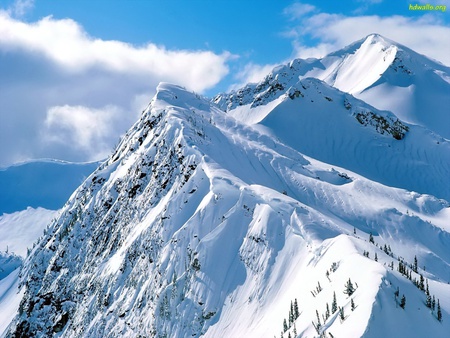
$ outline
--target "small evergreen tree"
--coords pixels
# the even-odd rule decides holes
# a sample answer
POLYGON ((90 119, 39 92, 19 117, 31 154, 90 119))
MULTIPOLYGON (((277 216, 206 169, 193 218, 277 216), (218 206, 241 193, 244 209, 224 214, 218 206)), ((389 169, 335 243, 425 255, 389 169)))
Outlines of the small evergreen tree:
POLYGON ((435 300, 435 297, 433 294, 432 301, 432 306, 431 307, 434 312, 436 304, 435 300))
POLYGON ((341 320, 341 321, 345 320, 344 308, 342 307, 340 307, 339 310, 339 316, 341 320))
POLYGON ((345 285, 345 288, 344 293, 348 295, 349 296, 351 296, 355 291, 355 289, 352 283, 350 277, 349 279, 345 285))
POLYGON ((325 317, 327 320, 330 316, 330 312, 329 305, 330 304, 326 303, 326 310, 325 317))
POLYGON ((405 295, 402 295, 402 297, 400 303, 400 307, 404 309, 406 304, 406 299, 405 295))
POLYGON ((370 232, 369 237, 369 242, 373 244, 374 244, 374 239, 372 233, 373 232, 370 232))
POLYGON ((299 316, 299 312, 297 298, 295 298, 294 303, 294 316, 296 320, 299 316))
POLYGON ((414 262, 413 266, 412 270, 413 268, 413 271, 417 273, 418 269, 418 261, 416 255, 414 258, 414 262))
POLYGON ((356 308, 353 298, 351 298, 351 311, 354 311, 355 307, 356 308))
POLYGON ((427 295, 426 298, 426 306, 431 309, 432 307, 432 300, 430 295, 427 295))
POLYGON ((375 253, 375 257, 374 259, 377 263, 378 261, 378 257, 376 252, 375 253))
POLYGON ((437 309, 437 317, 438 321, 442 322, 440 321, 442 321, 442 314, 439 300, 438 298, 437 309))
POLYGON ((333 315, 337 310, 337 303, 335 291, 333 294, 332 308, 331 310, 333 315))
POLYGON ((424 279, 423 275, 421 273, 420 276, 420 281, 418 286, 420 290, 424 291, 425 290, 424 279))
POLYGON ((289 326, 289 328, 294 321, 294 314, 293 303, 291 300, 290 308, 288 316, 289 326))
POLYGON ((283 330, 285 333, 288 329, 288 326, 285 318, 283 321, 283 330))
POLYGON ((293 335, 294 333, 294 338, 297 338, 297 331, 295 323, 294 322, 293 335))

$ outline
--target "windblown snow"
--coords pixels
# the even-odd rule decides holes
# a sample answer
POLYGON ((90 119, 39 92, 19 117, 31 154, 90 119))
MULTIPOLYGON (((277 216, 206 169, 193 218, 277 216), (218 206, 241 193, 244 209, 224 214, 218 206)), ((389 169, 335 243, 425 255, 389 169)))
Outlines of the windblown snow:
MULTIPOLYGON (((450 331, 450 202, 450 142, 429 126, 404 121, 393 111, 380 110, 344 91, 362 93, 386 75, 403 47, 374 35, 350 47, 320 60, 296 60, 271 72, 260 84, 251 84, 236 92, 217 96, 212 102, 178 86, 162 83, 139 121, 127 133, 113 154, 77 189, 26 258, 21 269, 20 295, 11 301, 19 309, 4 334, 9 337, 333 337, 445 337, 450 331), (320 67, 333 82, 303 76, 320 67)), ((0 278, 0 307, 3 293, 13 282, 0 278)))

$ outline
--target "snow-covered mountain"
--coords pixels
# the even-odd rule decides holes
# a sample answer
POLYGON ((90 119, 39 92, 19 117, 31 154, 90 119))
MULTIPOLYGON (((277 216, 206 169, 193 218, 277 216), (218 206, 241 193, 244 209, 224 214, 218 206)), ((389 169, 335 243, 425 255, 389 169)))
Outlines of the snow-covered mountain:
MULTIPOLYGON (((242 105, 252 104, 252 108, 268 104, 275 105, 275 99, 284 94, 286 90, 297 83, 299 79, 314 77, 340 90, 361 99, 380 110, 388 110, 392 112, 403 121, 422 126, 435 132, 445 138, 450 139, 450 68, 415 52, 400 44, 376 34, 372 34, 338 51, 332 53, 321 59, 312 58, 305 60, 297 59, 288 64, 277 67, 258 84, 251 84, 229 94, 220 94, 214 100, 224 109, 231 111, 242 105)), ((248 122, 257 122, 267 114, 267 110, 254 109, 253 117, 246 116, 248 122)))
MULTIPOLYGON (((429 174, 448 188, 448 141, 419 126, 401 121, 392 112, 380 111, 315 79, 299 79, 296 65, 302 61, 295 61, 257 85, 249 86, 237 93, 215 98, 219 106, 177 86, 161 83, 154 99, 111 156, 77 189, 27 258, 21 270, 23 299, 6 335, 10 337, 138 337, 308 337, 398 337, 399 329, 405 337, 445 337, 450 329, 450 223, 450 204, 445 200, 379 183, 349 169, 354 164, 364 159, 377 166, 380 148, 392 162, 405 150, 405 172, 417 179, 429 174), (324 153, 354 151, 345 167, 318 161, 299 152, 304 141, 313 149, 327 148, 324 153), (317 145, 314 130, 328 142, 317 145), (420 153, 419 143, 423 144, 427 156, 420 153), (228 114, 218 107, 228 106, 228 114)), ((448 190, 433 183, 439 197, 447 197, 448 190)))

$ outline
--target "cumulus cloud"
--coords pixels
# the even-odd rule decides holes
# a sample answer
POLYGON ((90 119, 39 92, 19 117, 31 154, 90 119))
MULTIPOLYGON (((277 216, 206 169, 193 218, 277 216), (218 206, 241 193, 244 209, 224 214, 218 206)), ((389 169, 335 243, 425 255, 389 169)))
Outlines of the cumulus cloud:
POLYGON ((202 91, 213 86, 228 73, 228 68, 225 62, 230 56, 229 52, 218 55, 209 51, 194 51, 178 50, 172 51, 150 43, 142 47, 138 47, 119 41, 107 41, 90 37, 77 22, 70 19, 56 20, 51 17, 47 17, 35 23, 30 24, 13 19, 5 12, 0 12, 0 45, 5 49, 9 50, 40 54, 72 72, 81 72, 94 68, 100 67, 108 71, 138 75, 143 73, 150 76, 164 77, 170 80, 177 80, 179 84, 187 86, 196 91, 202 91))
POLYGON ((45 122, 45 129, 43 130, 42 139, 46 142, 51 143, 55 146, 60 146, 66 148, 69 146, 79 151, 83 151, 87 156, 87 160, 96 160, 100 156, 105 157, 111 152, 111 143, 117 140, 117 136, 121 131, 119 128, 122 112, 120 107, 114 106, 106 106, 100 109, 96 109, 83 106, 73 106, 65 105, 52 107, 47 112, 45 122))
POLYGON ((52 157, 75 161, 84 161, 88 159, 99 159, 133 123, 150 100, 158 83, 162 81, 176 83, 201 93, 217 84, 228 72, 228 63, 233 57, 227 52, 218 54, 205 50, 172 50, 150 43, 139 47, 119 41, 106 41, 92 37, 76 22, 69 19, 59 20, 48 17, 32 23, 27 23, 15 18, 7 11, 0 11, 0 98, 0 144, 0 166, 31 158, 52 157), (89 119, 98 129, 85 128, 89 119))

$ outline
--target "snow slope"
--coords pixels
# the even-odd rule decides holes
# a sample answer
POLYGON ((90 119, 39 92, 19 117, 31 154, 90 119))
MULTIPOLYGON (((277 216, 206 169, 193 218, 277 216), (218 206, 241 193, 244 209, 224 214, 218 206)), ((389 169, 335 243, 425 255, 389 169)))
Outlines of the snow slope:
MULTIPOLYGON (((112 156, 95 171, 75 192, 24 263, 22 285, 26 287, 20 310, 10 327, 8 336, 111 337, 219 337, 279 337, 293 301, 298 300, 299 315, 290 321, 284 336, 311 337, 331 333, 336 337, 398 336, 398 323, 406 323, 401 332, 410 337, 444 337, 450 330, 449 312, 450 246, 449 203, 430 196, 390 187, 367 179, 349 170, 323 163, 305 156, 274 138, 262 127, 245 124, 226 114, 213 104, 177 86, 161 83, 155 97, 140 119, 128 132, 112 156), (425 293, 397 270, 401 264, 412 265, 415 255, 418 260, 417 272, 411 272, 411 280, 418 280, 422 274, 428 281, 430 293, 440 300, 444 320, 439 323, 434 312, 425 307, 425 293), (331 308, 334 292, 338 306, 344 309, 343 321, 337 311, 327 314, 326 307, 331 308), (343 292, 349 277, 357 287, 351 297, 343 292), (405 310, 399 307, 399 298, 404 294, 407 298, 405 310), (399 286, 400 297, 393 297, 399 286), (351 309, 352 298, 356 307, 351 309)), ((391 139, 399 126, 392 120, 382 136, 391 139)), ((377 128, 368 121, 368 133, 377 128)), ((383 111, 384 119, 389 120, 391 115, 383 111)))
POLYGON ((99 162, 85 163, 73 163, 55 160, 37 160, 18 164, 4 168, 0 168, 0 210, 0 216, 4 213, 11 213, 24 210, 28 207, 37 208, 39 207, 54 210, 60 209, 73 192, 94 169, 98 166, 99 162))
POLYGON ((25 210, 16 212, 9 214, 3 214, 0 218, 0 250, 5 250, 8 248, 9 251, 21 256, 21 257, 25 257, 27 253, 27 248, 31 249, 33 245, 42 234, 45 228, 58 213, 58 211, 49 210, 41 208, 34 209, 32 208, 28 208, 25 210))
MULTIPOLYGON (((3 278, 0 278, 0 337, 4 337, 9 326, 12 320, 15 316, 19 307, 20 302, 23 296, 23 291, 19 291, 18 287, 19 281, 19 275, 20 267, 16 267, 16 268, 3 278)), ((4 266, 5 261, 4 258, 3 253, 0 253, 0 266, 4 266)))

